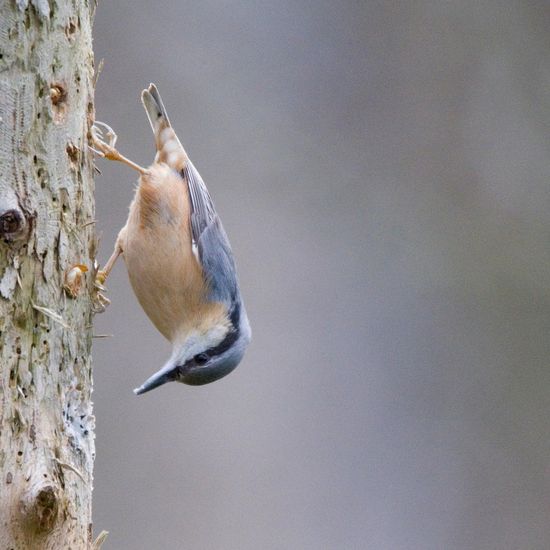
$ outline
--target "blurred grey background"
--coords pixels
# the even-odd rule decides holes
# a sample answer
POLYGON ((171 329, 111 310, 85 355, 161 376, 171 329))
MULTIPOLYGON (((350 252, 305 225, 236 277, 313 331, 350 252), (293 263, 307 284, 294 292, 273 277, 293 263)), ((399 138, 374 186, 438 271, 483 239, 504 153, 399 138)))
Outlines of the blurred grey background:
MULTIPOLYGON (((550 6, 547 2, 469 1, 366 2, 325 0, 154 2, 100 2, 95 23, 95 59, 106 58, 97 89, 97 117, 117 129, 120 149, 140 165, 153 158, 153 138, 138 97, 151 80, 158 84, 177 132, 209 187, 233 245, 255 340, 243 362, 230 377, 199 389, 173 383, 137 399, 130 391, 161 366, 170 349, 139 308, 121 262, 108 282, 112 307, 96 320, 96 332, 115 334, 94 344, 97 451, 94 505, 95 529, 111 531, 105 549, 283 550, 360 549, 389 550, 550 549, 550 6)), ((125 167, 98 160, 103 175, 96 179, 98 228, 102 233, 100 259, 107 260, 133 194, 135 175, 125 167)))

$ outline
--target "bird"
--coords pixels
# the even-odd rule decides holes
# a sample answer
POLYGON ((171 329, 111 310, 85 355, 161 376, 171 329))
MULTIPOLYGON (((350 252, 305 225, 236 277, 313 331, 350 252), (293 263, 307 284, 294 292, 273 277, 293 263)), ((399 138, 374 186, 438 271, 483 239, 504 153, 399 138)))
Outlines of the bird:
POLYGON ((153 163, 145 169, 122 155, 115 147, 118 135, 106 124, 95 120, 91 130, 91 149, 102 158, 124 163, 139 173, 139 180, 126 223, 118 235, 112 255, 101 270, 97 270, 96 284, 101 289, 119 257, 123 257, 133 291, 146 314, 161 334, 172 343, 172 353, 164 366, 133 391, 137 395, 143 394, 168 382, 175 381, 190 385, 201 385, 216 381, 233 371, 240 362, 251 340, 251 329, 240 291, 234 258, 229 241, 206 185, 181 144, 172 126, 157 87, 152 83, 140 96, 155 137, 156 153, 153 163))

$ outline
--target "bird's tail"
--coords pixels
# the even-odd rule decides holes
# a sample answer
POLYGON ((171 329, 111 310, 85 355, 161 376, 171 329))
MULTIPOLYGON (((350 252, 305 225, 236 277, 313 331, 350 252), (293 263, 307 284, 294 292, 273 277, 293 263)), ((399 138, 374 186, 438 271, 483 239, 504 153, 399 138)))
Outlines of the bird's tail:
POLYGON ((155 137, 157 149, 157 155, 155 161, 165 163, 176 170, 181 171, 184 167, 188 158, 186 153, 171 125, 165 108, 160 95, 156 86, 151 83, 147 89, 142 91, 141 98, 155 137))

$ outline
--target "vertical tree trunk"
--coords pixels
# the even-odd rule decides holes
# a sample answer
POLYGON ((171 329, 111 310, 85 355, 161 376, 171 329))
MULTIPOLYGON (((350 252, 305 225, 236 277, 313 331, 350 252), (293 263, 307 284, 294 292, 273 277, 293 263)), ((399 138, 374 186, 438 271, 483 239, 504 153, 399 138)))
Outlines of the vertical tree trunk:
POLYGON ((87 136, 93 116, 93 60, 91 30, 94 1, 90 0, 0 0, 0 425, 0 549, 78 549, 91 547, 91 501, 94 448, 94 422, 91 399, 91 362, 94 237, 93 163, 87 147, 87 136), (79 263, 89 268, 78 291, 78 268, 66 279, 67 270, 79 263))

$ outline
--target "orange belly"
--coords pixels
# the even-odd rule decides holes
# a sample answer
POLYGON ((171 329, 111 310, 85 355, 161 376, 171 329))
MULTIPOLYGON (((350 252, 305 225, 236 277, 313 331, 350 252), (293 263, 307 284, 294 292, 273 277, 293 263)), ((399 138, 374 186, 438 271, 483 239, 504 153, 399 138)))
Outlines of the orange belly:
POLYGON ((150 175, 142 176, 130 211, 122 242, 123 255, 133 289, 143 309, 160 332, 171 341, 183 338, 190 330, 201 330, 201 326, 209 319, 223 315, 221 304, 205 302, 205 286, 201 268, 192 251, 192 242, 190 230, 190 205, 187 185, 179 176, 164 164, 154 164, 150 169, 150 175))

